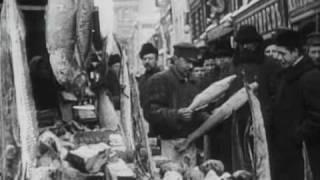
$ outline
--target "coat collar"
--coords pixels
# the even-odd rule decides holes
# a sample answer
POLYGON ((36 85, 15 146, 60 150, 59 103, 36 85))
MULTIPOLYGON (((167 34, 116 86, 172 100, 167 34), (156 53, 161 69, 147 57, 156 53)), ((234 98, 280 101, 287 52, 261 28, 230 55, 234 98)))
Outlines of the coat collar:
POLYGON ((178 71, 177 67, 175 65, 171 67, 170 68, 170 72, 177 78, 179 82, 188 83, 186 82, 196 83, 196 80, 192 78, 188 77, 184 77, 182 73, 178 71))
POLYGON ((146 75, 149 76, 147 75, 152 75, 158 72, 160 72, 160 68, 158 67, 156 67, 147 72, 146 70, 145 75, 146 75))
POLYGON ((304 56, 298 63, 293 66, 283 70, 282 72, 281 70, 281 74, 283 74, 285 79, 289 82, 295 81, 296 80, 300 77, 306 72, 312 70, 314 68, 315 68, 311 60, 311 59, 306 56, 304 56))

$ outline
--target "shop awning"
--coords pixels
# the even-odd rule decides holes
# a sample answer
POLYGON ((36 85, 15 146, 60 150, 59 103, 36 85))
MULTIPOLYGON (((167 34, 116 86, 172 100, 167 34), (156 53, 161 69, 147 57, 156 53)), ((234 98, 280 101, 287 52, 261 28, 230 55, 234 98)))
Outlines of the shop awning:
POLYGON ((232 32, 233 30, 233 28, 231 24, 223 24, 219 25, 208 31, 207 35, 208 39, 208 41, 212 41, 224 36, 232 32))

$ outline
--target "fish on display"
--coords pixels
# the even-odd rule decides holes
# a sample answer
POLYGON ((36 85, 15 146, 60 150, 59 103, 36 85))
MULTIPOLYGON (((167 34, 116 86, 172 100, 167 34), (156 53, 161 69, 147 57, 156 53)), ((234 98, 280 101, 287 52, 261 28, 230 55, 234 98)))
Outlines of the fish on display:
POLYGON ((76 17, 76 21, 77 41, 77 47, 79 52, 80 62, 82 66, 86 64, 86 60, 88 56, 89 51, 91 47, 91 43, 92 37, 91 38, 92 32, 91 33, 92 25, 92 14, 94 10, 94 1, 92 0, 79 0, 78 3, 77 13, 76 17))
POLYGON ((129 74, 128 66, 126 57, 125 59, 124 57, 122 60, 121 66, 120 77, 120 84, 122 88, 121 90, 120 97, 120 116, 121 122, 127 143, 129 151, 134 149, 133 125, 132 122, 131 111, 132 113, 131 104, 131 92, 129 74))
POLYGON ((252 89, 247 85, 245 84, 246 89, 248 96, 249 103, 252 117, 253 147, 254 158, 253 160, 255 173, 254 174, 256 178, 256 179, 263 180, 270 180, 271 178, 270 166, 269 157, 268 147, 266 133, 263 116, 261 111, 261 107, 260 103, 258 99, 254 94, 252 89))
POLYGON ((35 105, 33 97, 31 83, 27 61, 25 41, 25 29, 23 20, 20 15, 19 9, 15 0, 4 0, 1 15, 1 33, 3 36, 7 36, 8 40, 7 45, 10 52, 10 59, 12 64, 16 102, 16 108, 18 123, 18 127, 20 135, 21 157, 22 164, 21 177, 29 179, 32 179, 31 174, 32 169, 36 166, 37 160, 38 136, 38 129, 37 125, 35 105))
MULTIPOLYGON (((0 107, 0 128, 1 136, 0 163, 1 161, 0 168, 1 166, 0 172, 2 173, 2 177, 11 177, 17 172, 17 168, 11 168, 7 167, 8 161, 8 147, 12 146, 11 147, 18 152, 19 147, 17 146, 20 142, 19 131, 17 119, 15 87, 14 86, 14 79, 11 59, 10 50, 8 46, 9 38, 6 32, 2 30, 6 30, 1 23, 0 40, 1 44, 0 49, 0 107)), ((18 163, 10 163, 16 166, 18 165, 21 157, 19 156, 14 156, 14 160, 18 163)))
MULTIPOLYGON (((219 107, 215 109, 208 119, 198 128, 188 136, 188 138, 178 147, 177 148, 178 151, 183 151, 189 147, 191 143, 203 135, 209 130, 220 122, 230 117, 234 111, 236 111, 244 105, 248 100, 248 96, 245 88, 242 88, 235 93, 225 102, 219 107)), ((248 86, 254 90, 257 89, 258 85, 255 81, 248 86)))
POLYGON ((231 75, 219 81, 212 83, 209 87, 204 90, 194 98, 192 102, 187 108, 193 111, 202 106, 212 102, 217 99, 230 87, 231 83, 235 80, 237 76, 235 75, 231 75))
POLYGON ((48 0, 48 3, 46 11, 46 36, 47 48, 50 55, 50 63, 54 74, 59 84, 63 86, 68 90, 72 90, 79 89, 85 86, 87 82, 86 74, 81 72, 81 66, 74 56, 74 52, 76 40, 76 26, 77 0, 48 0))
POLYGON ((106 93, 104 92, 106 91, 100 91, 99 94, 99 106, 98 104, 99 110, 98 108, 99 116, 99 120, 102 127, 107 129, 110 130, 115 131, 119 129, 120 123, 120 119, 110 99, 106 93))

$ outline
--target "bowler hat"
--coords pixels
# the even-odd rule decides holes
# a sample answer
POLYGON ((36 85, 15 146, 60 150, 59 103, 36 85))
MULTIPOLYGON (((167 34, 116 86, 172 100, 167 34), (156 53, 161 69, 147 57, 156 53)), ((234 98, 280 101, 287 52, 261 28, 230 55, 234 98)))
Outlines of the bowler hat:
POLYGON ((142 59, 144 55, 153 53, 154 54, 157 56, 158 56, 158 50, 150 43, 147 43, 143 44, 139 54, 140 58, 142 59))
POLYGON ((258 42, 262 42, 263 40, 262 36, 258 33, 255 27, 251 25, 245 25, 241 26, 236 34, 235 39, 235 41, 241 44, 247 43, 258 42))
POLYGON ((197 60, 198 50, 194 45, 190 43, 182 42, 183 43, 179 43, 175 45, 174 46, 174 55, 178 57, 183 57, 189 60, 196 62, 197 60))
POLYGON ((310 34, 307 36, 306 46, 307 45, 320 45, 320 34, 319 32, 315 32, 310 34))

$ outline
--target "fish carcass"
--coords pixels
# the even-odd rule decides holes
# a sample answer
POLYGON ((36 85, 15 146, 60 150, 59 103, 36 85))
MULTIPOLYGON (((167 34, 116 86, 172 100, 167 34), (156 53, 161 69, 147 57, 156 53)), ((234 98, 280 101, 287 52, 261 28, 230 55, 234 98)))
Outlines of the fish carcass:
POLYGON ((218 98, 230 87, 231 83, 235 80, 237 76, 236 75, 232 75, 223 79, 212 84, 207 88, 195 97, 192 102, 188 107, 188 109, 193 110, 194 110, 200 107, 209 103, 211 103, 218 98))
POLYGON ((76 24, 77 2, 76 0, 48 0, 48 3, 46 11, 46 34, 47 48, 50 55, 50 63, 54 74, 59 84, 63 86, 68 90, 75 90, 84 87, 87 82, 86 74, 81 71, 81 66, 74 56, 74 52, 76 40, 76 24))
MULTIPOLYGON (((202 125, 189 135, 185 142, 179 147, 177 147, 179 151, 183 151, 193 142, 204 134, 209 130, 220 122, 226 119, 231 116, 234 111, 236 111, 244 105, 248 100, 248 96, 246 92, 246 89, 243 87, 234 94, 224 103, 219 107, 213 111, 213 112, 210 116, 202 125)), ((255 81, 248 86, 254 90, 258 87, 258 85, 255 81)))
POLYGON ((89 51, 91 47, 91 37, 92 31, 91 33, 92 25, 92 14, 94 10, 94 1, 92 0, 78 0, 78 3, 76 17, 76 22, 77 42, 77 46, 79 53, 79 55, 82 66, 86 64, 86 60, 88 56, 89 51))
POLYGON ((120 123, 120 118, 117 113, 109 97, 108 96, 105 91, 100 91, 99 94, 99 100, 98 104, 99 110, 99 120, 102 127, 107 129, 110 130, 115 131, 119 129, 120 123))
POLYGON ((256 178, 260 180, 271 180, 270 166, 269 157, 268 147, 263 117, 261 110, 261 106, 259 101, 257 97, 254 95, 253 91, 250 87, 246 85, 246 89, 247 91, 250 108, 251 109, 253 133, 253 147, 254 157, 253 162, 254 160, 255 174, 256 178))
POLYGON ((36 165, 37 157, 36 159, 38 145, 37 144, 38 135, 38 131, 36 119, 36 115, 35 104, 33 98, 31 83, 27 61, 25 42, 25 30, 23 20, 21 17, 15 0, 4 0, 2 8, 1 17, 1 25, 2 29, 1 34, 7 36, 8 40, 7 45, 10 51, 10 55, 12 66, 13 71, 14 83, 16 102, 16 108, 18 123, 18 127, 20 131, 21 149, 21 153, 22 169, 21 173, 22 178, 31 179, 31 171, 36 165))
MULTIPOLYGON (((7 164, 7 159, 8 155, 7 148, 10 146, 16 149, 20 148, 16 145, 20 144, 20 140, 18 131, 20 130, 18 128, 16 105, 17 107, 16 100, 14 82, 13 70, 11 58, 10 51, 9 47, 7 47, 9 40, 8 34, 5 31, 5 27, 1 23, 0 40, 1 43, 0 48, 0 108, 0 118, 1 136, 0 163, 1 161, 0 167, 1 167, 0 171, 3 177, 10 177, 10 173, 14 174, 18 171, 16 167, 8 169, 7 164)), ((15 156, 14 159, 19 163, 21 156, 15 156)), ((17 164, 14 165, 17 166, 17 164)))
POLYGON ((122 60, 121 66, 120 77, 120 84, 122 88, 120 94, 120 116, 121 122, 125 136, 126 141, 129 150, 133 150, 134 148, 133 126, 132 122, 131 99, 131 92, 129 74, 128 66, 126 57, 125 59, 124 57, 122 60))

